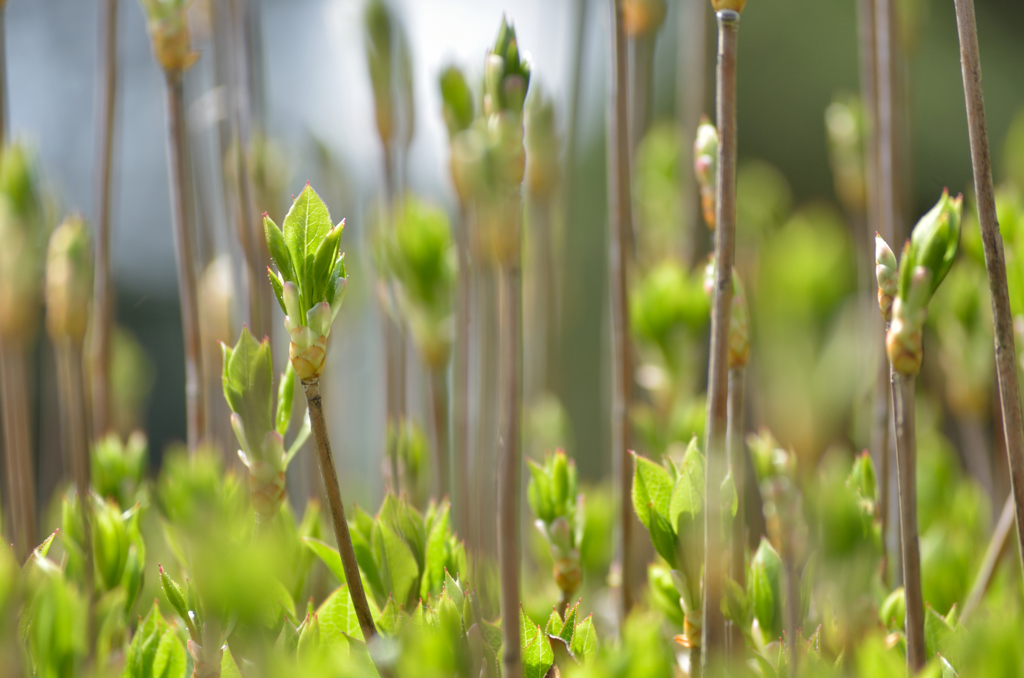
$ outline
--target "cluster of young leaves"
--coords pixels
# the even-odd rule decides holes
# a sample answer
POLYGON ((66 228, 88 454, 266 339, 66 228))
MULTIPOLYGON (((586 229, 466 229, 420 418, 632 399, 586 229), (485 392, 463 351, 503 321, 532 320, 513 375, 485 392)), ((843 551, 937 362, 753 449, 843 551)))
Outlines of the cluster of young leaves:
POLYGON ((566 597, 578 588, 582 577, 581 550, 585 527, 584 498, 577 490, 577 474, 574 461, 568 459, 563 450, 558 450, 554 453, 546 455, 542 465, 528 459, 531 476, 527 494, 529 504, 536 518, 535 524, 547 543, 554 561, 554 576, 556 584, 566 597))
POLYGON ((635 454, 632 491, 632 500, 635 512, 649 534, 652 544, 667 566, 667 578, 664 570, 655 569, 651 581, 654 590, 653 603, 662 605, 672 619, 683 617, 683 635, 689 645, 694 646, 700 633, 701 599, 701 574, 703 563, 703 524, 705 475, 704 458, 694 438, 679 461, 667 455, 663 466, 635 454))
POLYGON ((543 678, 556 665, 560 673, 579 666, 586 666, 592 662, 598 651, 598 640, 592 617, 581 618, 580 601, 573 606, 568 608, 564 618, 558 613, 557 608, 553 609, 543 629, 532 621, 524 612, 520 610, 521 640, 524 675, 533 678, 543 678))
MULTIPOLYGON (((381 610, 391 608, 408 612, 414 609, 420 600, 429 600, 432 595, 440 595, 447 571, 457 577, 468 570, 465 547, 450 530, 450 505, 430 503, 425 516, 405 500, 387 494, 376 517, 371 516, 356 505, 349 525, 360 571, 371 600, 381 610)), ((317 539, 306 538, 305 543, 341 581, 345 581, 339 551, 317 539)))
POLYGON ((452 308, 452 295, 457 269, 448 216, 444 210, 426 203, 411 195, 404 198, 402 210, 397 213, 394 227, 384 243, 384 250, 387 267, 399 284, 401 303, 421 355, 429 365, 442 365, 448 360, 454 329, 451 316, 452 308))

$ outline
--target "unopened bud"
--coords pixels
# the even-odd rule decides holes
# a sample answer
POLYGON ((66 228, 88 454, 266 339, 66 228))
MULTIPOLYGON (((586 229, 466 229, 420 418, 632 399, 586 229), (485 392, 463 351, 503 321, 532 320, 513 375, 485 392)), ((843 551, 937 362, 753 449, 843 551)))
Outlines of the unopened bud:
POLYGON ((442 73, 440 80, 440 86, 443 109, 443 114, 451 139, 471 126, 474 116, 474 103, 472 93, 461 70, 455 66, 449 66, 442 73))
POLYGON ((666 13, 666 0, 622 0, 623 29, 628 36, 640 36, 649 35, 657 31, 664 21, 666 13))
MULTIPOLYGON (((925 304, 935 291, 950 269, 956 257, 959 245, 962 209, 962 195, 950 199, 948 189, 944 189, 942 195, 936 205, 920 219, 911 234, 912 266, 923 267, 930 273, 930 284, 925 304)), ((908 293, 904 279, 905 274, 900 279, 900 295, 906 297, 908 293)))
POLYGON ((71 215, 55 229, 50 239, 47 258, 45 292, 47 308, 47 328, 54 339, 68 338, 78 342, 83 339, 87 328, 92 279, 91 254, 87 228, 81 215, 71 215))
POLYGON ((715 229, 715 195, 718 149, 719 142, 716 128, 704 117, 698 127, 693 151, 694 159, 694 170, 700 189, 702 205, 702 215, 708 228, 715 229))
POLYGON ((919 373, 923 358, 923 329, 927 311, 926 303, 930 287, 930 274, 924 267, 916 267, 911 278, 910 288, 908 297, 899 294, 894 301, 891 325, 886 338, 886 347, 888 356, 894 370, 903 375, 912 376, 919 373))
POLYGON ((140 0, 146 15, 154 55, 165 72, 179 74, 189 68, 197 59, 199 55, 191 49, 191 42, 187 15, 188 3, 184 0, 140 0))
POLYGON ((718 12, 724 10, 731 10, 740 13, 742 12, 746 4, 746 0, 712 0, 712 4, 715 11, 718 12))
POLYGON ((749 338, 749 318, 745 295, 741 280, 734 269, 732 278, 733 290, 730 312, 730 325, 728 343, 728 368, 740 368, 746 366, 749 358, 750 349, 749 338))
POLYGON ((876 275, 878 287, 878 302, 880 311, 883 318, 887 323, 891 320, 893 300, 897 292, 898 286, 898 278, 897 261, 891 249, 881 236, 876 233, 875 244, 876 275))

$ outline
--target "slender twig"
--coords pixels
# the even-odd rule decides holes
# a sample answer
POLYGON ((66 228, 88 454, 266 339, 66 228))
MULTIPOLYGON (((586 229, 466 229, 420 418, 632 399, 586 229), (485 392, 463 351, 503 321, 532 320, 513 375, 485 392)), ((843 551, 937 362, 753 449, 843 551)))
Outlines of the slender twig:
MULTIPOLYGON (((745 491, 746 487, 745 481, 746 473, 744 438, 744 389, 745 367, 731 367, 728 372, 728 421, 726 437, 726 451, 727 463, 733 475, 733 481, 736 488, 738 503, 732 523, 732 530, 729 549, 730 553, 729 575, 741 588, 745 588, 745 556, 746 532, 745 509, 749 501, 745 491)), ((738 650, 743 647, 743 638, 739 627, 729 622, 727 638, 731 650, 738 650)))
MULTIPOLYGON (((518 678, 522 674, 519 624, 517 620, 520 601, 520 521, 519 502, 522 455, 521 445, 522 311, 521 270, 517 255, 512 261, 505 262, 502 268, 502 348, 504 408, 499 466, 498 509, 498 558, 500 573, 501 607, 503 623, 503 675, 509 678, 518 678)), ((516 232, 521 228, 520 220, 515 218, 516 232)))
MULTIPOLYGON (((898 140, 897 127, 899 118, 896 76, 898 69, 898 56, 896 48, 895 10, 893 0, 874 0, 874 19, 876 95, 874 113, 877 173, 878 231, 887 243, 898 243, 903 233, 902 216, 899 199, 901 189, 897 153, 898 140)), ((898 546, 900 539, 895 525, 889 525, 894 514, 891 505, 894 493, 890 443, 889 416, 883 424, 878 418, 883 408, 895 407, 890 386, 886 397, 876 391, 875 414, 872 443, 879 455, 879 501, 878 512, 883 522, 883 555, 903 553, 898 546)), ((892 379, 887 357, 883 357, 879 366, 878 387, 892 379)), ((883 574, 888 571, 888 564, 883 560, 883 574)))
POLYGON ((469 410, 470 296, 470 268, 468 246, 469 211, 464 203, 460 201, 459 226, 456 230, 456 243, 458 262, 458 275, 456 291, 454 358, 452 372, 452 424, 453 428, 452 453, 454 472, 454 484, 452 501, 457 534, 469 539, 475 548, 479 545, 473 543, 475 535, 471 534, 469 522, 469 499, 470 493, 468 456, 469 410))
POLYGON ((97 163, 95 180, 96 236, 93 327, 91 372, 93 429, 98 436, 104 434, 110 425, 109 369, 112 326, 115 322, 114 299, 115 291, 111 282, 110 248, 111 174, 116 107, 117 73, 117 0, 105 0, 101 4, 99 69, 97 83, 97 163))
POLYGON ((35 477, 32 465, 32 442, 28 408, 29 394, 25 368, 29 354, 23 341, 16 337, 0 339, 0 381, 2 385, 2 404, 7 478, 15 552, 20 562, 24 562, 35 543, 36 534, 35 495, 35 477))
MULTIPOLYGON (((320 469, 324 493, 327 498, 333 527, 349 592, 365 642, 372 647, 378 636, 362 583, 345 513, 335 464, 323 411, 319 379, 301 382, 306 395, 314 444, 320 469)), ((383 676, 390 676, 390 671, 378 663, 377 670, 383 676)))
MULTIPOLYGON (((496 490, 496 482, 492 470, 497 462, 495 443, 497 439, 498 377, 494 367, 499 361, 498 300, 498 276, 494 267, 483 260, 473 271, 476 297, 478 355, 476 360, 477 386, 480 395, 476 428, 475 457, 473 461, 473 521, 479 552, 479 569, 497 560, 497 534, 491 527, 496 522, 495 503, 491 500, 496 490)), ((487 594, 490 578, 478 571, 475 584, 480 588, 486 614, 492 597, 487 594)))
MULTIPOLYGON (((706 2, 702 0, 687 0, 680 5, 677 45, 678 50, 676 91, 677 95, 676 107, 681 141, 680 167, 693 167, 692 144, 704 109, 706 96, 705 87, 706 45, 706 2)), ((679 246, 683 262, 690 266, 695 262, 697 254, 697 237, 704 237, 698 188, 689 172, 680 172, 683 201, 681 212, 682 224, 679 246)))
POLYGON ((178 278, 185 352, 188 447, 191 452, 195 452, 205 431, 206 399, 203 387, 201 343, 198 312, 197 282, 195 272, 194 249, 190 224, 185 147, 186 141, 182 78, 181 71, 166 71, 168 117, 168 146, 178 278))
POLYGON ((8 117, 7 86, 6 50, 5 7, 0 4, 0 149, 7 142, 7 119, 8 117))
POLYGON ((66 337, 55 337, 55 344, 58 367, 60 406, 63 415, 62 422, 66 427, 64 438, 71 464, 72 473, 83 524, 83 545, 86 591, 90 592, 87 637, 93 643, 95 631, 94 607, 95 601, 93 581, 94 574, 91 530, 92 514, 90 500, 90 464, 82 357, 83 347, 81 341, 66 337))
POLYGON ((907 643, 907 661, 908 671, 915 672, 921 669, 925 664, 924 609, 921 585, 920 552, 918 535, 916 473, 915 376, 899 375, 894 373, 892 384, 897 440, 896 452, 897 460, 897 479, 899 490, 899 502, 904 590, 906 598, 906 610, 905 631, 907 643))
POLYGON ((451 470, 449 440, 449 392, 447 380, 447 368, 443 365, 439 366, 433 365, 428 368, 430 385, 430 405, 433 422, 432 428, 435 459, 435 471, 440 497, 451 496, 451 470))
MULTIPOLYGON (((866 249, 869 265, 873 262, 870 244, 872 235, 882 230, 883 219, 880 212, 879 157, 879 129, 878 82, 875 0, 858 0, 858 20, 861 100, 866 119, 864 145, 866 233, 869 245, 866 249)), ((872 422, 870 443, 877 470, 877 488, 876 517, 881 522, 882 544, 882 573, 886 572, 886 536, 888 527, 890 411, 889 364, 885 353, 883 336, 883 348, 880 353, 878 373, 873 394, 872 422)), ((873 298, 869 304, 874 307, 873 298)))
POLYGON ((719 38, 717 77, 717 126, 720 140, 718 155, 716 186, 715 278, 712 318, 705 440, 706 452, 704 590, 701 659, 706 673, 711 656, 721 651, 724 645, 724 623, 719 602, 721 591, 719 486, 725 474, 724 464, 728 408, 727 360, 735 242, 736 206, 736 66, 739 13, 732 10, 719 10, 717 14, 719 38))
POLYGON ((1024 560, 1024 425, 1021 414, 1013 320, 1009 301, 1002 241, 997 220, 982 87, 979 49, 973 0, 955 0, 975 190, 994 319, 995 358, 1005 442, 1009 460, 1011 487, 1016 509, 1016 522, 1020 555, 1024 560))
POLYGON ((627 54, 621 0, 611 0, 613 12, 613 72, 609 92, 608 138, 609 204, 609 243, 613 358, 612 365, 614 390, 612 400, 612 464, 618 479, 619 493, 619 525, 618 556, 621 576, 620 593, 620 614, 623 621, 632 607, 633 570, 630 555, 632 528, 634 519, 629 499, 631 495, 631 479, 628 447, 631 439, 628 409, 632 394, 633 376, 631 348, 628 333, 628 264, 632 231, 632 213, 628 115, 627 54))
POLYGON ((977 609, 990 586, 993 579, 997 566, 1007 551, 1013 531, 1015 515, 1014 509, 1015 505, 1012 495, 1007 498, 986 550, 976 578, 964 605, 960 620, 964 625, 977 609))

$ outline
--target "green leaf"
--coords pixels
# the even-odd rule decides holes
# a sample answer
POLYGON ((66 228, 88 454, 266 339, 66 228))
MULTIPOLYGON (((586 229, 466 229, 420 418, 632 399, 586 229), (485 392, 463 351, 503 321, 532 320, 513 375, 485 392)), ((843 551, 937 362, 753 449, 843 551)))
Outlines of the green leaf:
POLYGON ((444 593, 451 598, 456 607, 460 611, 464 609, 465 601, 465 597, 459 584, 451 576, 445 568, 445 576, 444 593))
POLYGON ((321 559, 324 563, 338 579, 342 583, 346 583, 346 579, 339 551, 333 548, 327 544, 317 539, 309 537, 301 539, 311 551, 321 559))
POLYGON ((657 552, 675 570, 678 566, 678 550, 677 537, 666 517, 651 508, 651 523, 649 529, 650 538, 657 552))
POLYGON ((721 603, 721 607, 723 615, 726 619, 743 628, 747 628, 747 605, 746 596, 743 590, 736 581, 726 575, 725 588, 721 603))
POLYGON ((330 279, 333 266, 337 258, 343 226, 340 224, 330 230, 316 249, 311 270, 312 289, 313 293, 312 299, 331 301, 333 300, 326 296, 328 282, 330 279))
POLYGON ((500 649, 502 642, 502 635, 500 626, 494 624, 484 619, 480 627, 483 640, 495 653, 500 649))
POLYGON ((293 203, 283 223, 284 240, 295 266, 295 272, 302 299, 302 314, 322 299, 316 299, 309 296, 309 288, 313 284, 313 269, 315 252, 333 227, 327 207, 308 183, 293 203))
POLYGON ((555 608, 554 607, 550 616, 544 631, 545 634, 551 636, 558 636, 562 629, 563 621, 555 608))
POLYGON ((225 647, 222 657, 221 666, 221 678, 242 678, 240 671, 231 653, 230 648, 225 647))
POLYGON ((703 510, 704 498, 704 466, 703 457, 696 445, 696 438, 690 444, 680 465, 678 478, 672 491, 668 516, 669 522, 675 532, 680 532, 679 522, 681 518, 692 521, 696 520, 703 510))
POLYGON ((374 559, 378 564, 385 588, 391 591, 395 598, 403 607, 410 603, 410 596, 419 573, 415 559, 408 545, 384 521, 378 521, 374 532, 373 549, 374 559))
POLYGON ((579 663, 585 666, 593 659, 596 654, 598 643, 596 631, 593 624, 592 615, 590 615, 576 626, 570 646, 570 650, 579 663))
POLYGON ((171 606, 180 617, 188 623, 190 623, 190 619, 188 613, 188 608, 183 591, 177 583, 175 583, 162 567, 158 567, 160 576, 161 586, 171 606))
POLYGON ((544 678, 554 661, 554 654, 549 640, 542 634, 539 625, 533 625, 535 631, 529 643, 523 648, 522 655, 524 678, 544 678))
POLYGON ((925 619, 924 628, 926 656, 933 657, 940 653, 946 653, 948 643, 954 634, 954 628, 929 605, 925 605, 925 619))
POLYGON ((264 225, 267 244, 271 259, 283 277, 284 281, 295 281, 295 274, 288 248, 285 242, 284 234, 268 216, 264 215, 264 225))
POLYGON ((157 647, 153 661, 152 678, 184 678, 186 674, 187 661, 184 646, 172 627, 164 632, 157 647))
POLYGON ((147 615, 136 630, 125 658, 125 678, 151 678, 153 663, 163 632, 168 628, 159 611, 158 605, 155 601, 147 615))
POLYGON ((650 531, 652 521, 651 516, 652 512, 660 513, 662 517, 668 518, 672 489, 671 479, 666 469, 650 460, 633 453, 634 463, 634 475, 632 491, 632 499, 637 515, 646 528, 650 531))
POLYGON ((531 479, 527 489, 528 495, 528 502, 535 516, 545 523, 549 523, 555 519, 556 515, 551 480, 542 466, 530 459, 527 459, 528 468, 531 474, 531 479))
POLYGON ((571 647, 578 615, 579 601, 568 612, 561 629, 556 635, 564 640, 567 646, 571 647))
POLYGON ((430 525, 425 548, 424 567, 424 573, 421 581, 420 596, 426 598, 431 594, 439 593, 444 579, 446 556, 446 545, 448 537, 448 532, 450 505, 445 502, 434 514, 432 521, 427 521, 430 525))
POLYGON ((283 293, 283 283, 278 274, 268 267, 268 278, 270 282, 276 298, 283 313, 287 315, 287 311, 284 300, 283 293))
POLYGON ((324 601, 316 613, 319 625, 321 646, 331 651, 349 648, 347 637, 362 641, 363 637, 347 585, 342 585, 324 601))
POLYGON ((283 437, 287 432, 290 425, 294 392, 295 374, 291 361, 289 360, 285 371, 281 376, 278 392, 275 422, 275 430, 283 437))
POLYGON ((376 624, 381 633, 390 637, 396 637, 400 631, 402 619, 399 606, 395 602, 393 598, 389 598, 384 608, 376 618, 376 624))
POLYGON ((526 615, 521 605, 520 607, 520 639, 521 649, 525 650, 526 646, 536 638, 541 635, 539 627, 526 615))

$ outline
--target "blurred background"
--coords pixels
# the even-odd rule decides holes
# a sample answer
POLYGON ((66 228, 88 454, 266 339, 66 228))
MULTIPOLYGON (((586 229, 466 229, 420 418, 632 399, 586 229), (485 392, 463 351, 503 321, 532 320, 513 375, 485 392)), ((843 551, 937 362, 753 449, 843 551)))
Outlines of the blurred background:
MULTIPOLYGON (((742 18, 739 70, 740 254, 760 249, 792 252, 813 241, 799 275, 814 292, 806 310, 783 265, 760 260, 745 277, 751 297, 762 299, 754 313, 755 373, 763 392, 751 405, 752 428, 769 422, 780 441, 813 460, 839 438, 845 446, 867 446, 867 423, 857 424, 870 401, 878 348, 857 340, 878 328, 861 303, 844 310, 859 285, 851 221, 836 193, 824 116, 834 98, 859 91, 856 6, 852 0, 752 0, 742 18), (811 345, 774 350, 790 340, 772 330, 794 318, 820 328, 811 345)), ((408 189, 455 210, 448 166, 449 147, 436 80, 446 64, 458 63, 475 83, 503 12, 510 18, 533 65, 531 90, 542 88, 552 98, 563 163, 555 267, 561 296, 557 356, 551 382, 565 412, 556 438, 569 446, 587 479, 609 471, 610 403, 605 123, 609 33, 609 3, 538 0, 391 0, 390 5, 407 33, 413 66, 415 132, 408 156, 408 189), (576 120, 568 120, 575 80, 575 31, 582 36, 576 120), (577 141, 571 157, 565 149, 566 131, 574 124, 577 141)), ((253 123, 267 138, 266 203, 256 207, 279 219, 308 179, 325 199, 335 220, 348 220, 342 244, 351 275, 345 306, 335 328, 325 387, 345 495, 374 507, 384 487, 380 477, 384 441, 383 352, 369 233, 382 199, 383 170, 365 54, 362 0, 251 0, 246 30, 253 57, 249 83, 253 123)), ((167 175, 163 76, 152 55, 143 12, 134 0, 119 2, 118 91, 113 168, 112 242, 118 321, 137 338, 148 383, 138 392, 154 464, 167 443, 185 438, 184 377, 167 175)), ((71 0, 8 0, 6 10, 9 130, 35 148, 45 184, 62 211, 76 209, 93 218, 97 3, 71 0)), ((908 152, 906 214, 910 224, 933 204, 944 186, 967 193, 971 172, 953 2, 903 0, 907 121, 901 137, 908 152)), ((666 18, 654 41, 653 129, 662 135, 637 152, 638 219, 660 207, 686 222, 685 208, 648 189, 652 179, 667 178, 682 196, 697 190, 679 136, 681 105, 696 87, 704 92, 702 111, 713 114, 714 24, 711 11, 696 12, 684 0, 669 0, 666 18)), ((209 3, 195 0, 191 12, 194 47, 201 53, 185 80, 202 269, 224 253, 241 259, 219 164, 231 96, 209 46, 214 36, 209 3)), ((1004 142, 1024 101, 1024 4, 1011 0, 976 1, 989 128, 998 181, 1006 180, 1004 142)), ((219 269, 235 290, 231 341, 237 336, 245 296, 241 265, 219 269)), ((39 438, 43 459, 59 459, 57 428, 40 416, 39 438)), ((52 352, 39 350, 40 412, 51 397, 52 352)), ((412 368, 410 405, 414 416, 425 419, 421 379, 412 368)), ((692 265, 710 241, 700 224, 684 249, 692 265)), ((280 369, 288 348, 282 342, 275 352, 280 369)), ((703 384, 703 360, 692 381, 703 384)))

